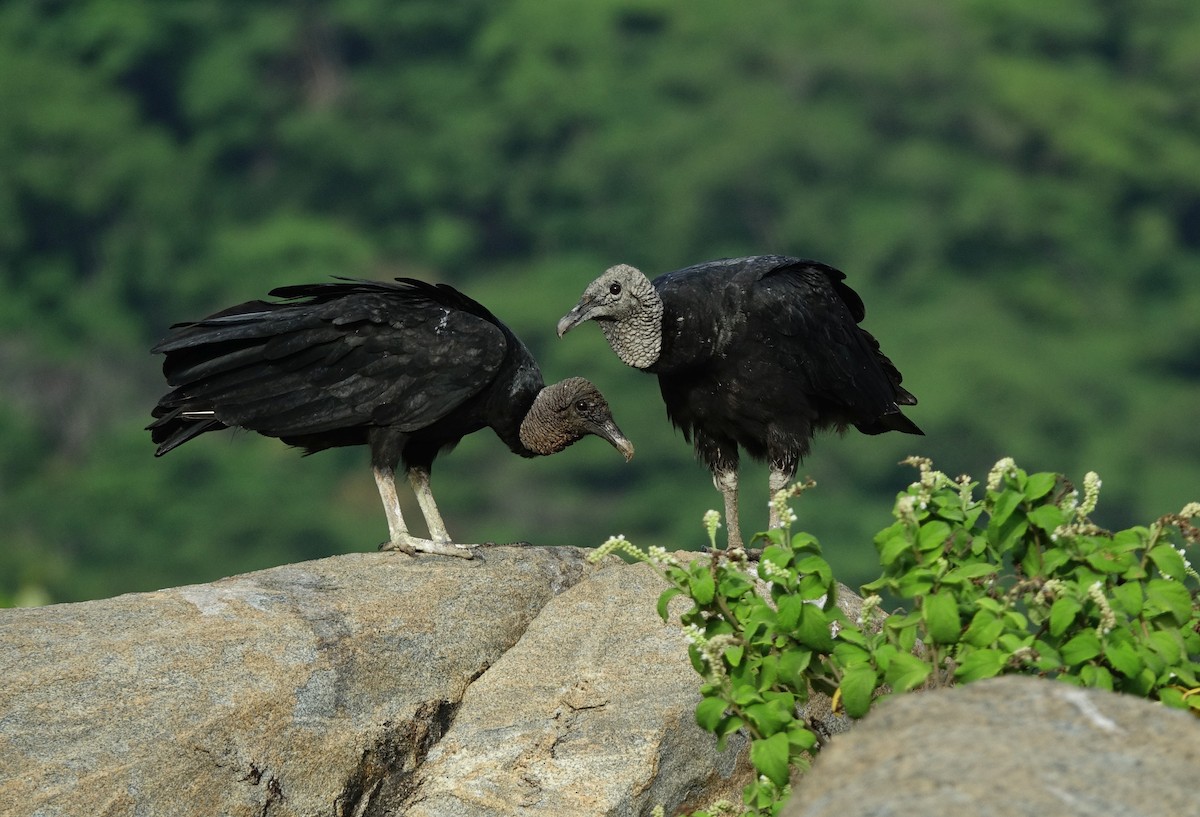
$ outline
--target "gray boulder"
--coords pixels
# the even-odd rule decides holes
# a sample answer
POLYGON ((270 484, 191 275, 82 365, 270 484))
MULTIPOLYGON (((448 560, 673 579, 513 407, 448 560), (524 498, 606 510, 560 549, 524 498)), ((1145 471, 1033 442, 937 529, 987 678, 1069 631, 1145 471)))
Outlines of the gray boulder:
POLYGON ((699 687, 677 628, 661 624, 653 610, 660 583, 645 566, 588 565, 577 548, 489 548, 482 562, 361 553, 272 569, 205 584, 92 602, 0 612, 0 815, 269 815, 347 815, 644 814, 660 802, 672 810, 737 796, 749 770, 743 752, 720 753, 691 717, 699 687))
POLYGON ((847 734, 836 736, 797 786, 783 817, 962 817, 1186 817, 1200 814, 1200 721, 1189 714, 1136 698, 1029 677, 1004 677, 949 690, 906 695, 882 703, 847 734))

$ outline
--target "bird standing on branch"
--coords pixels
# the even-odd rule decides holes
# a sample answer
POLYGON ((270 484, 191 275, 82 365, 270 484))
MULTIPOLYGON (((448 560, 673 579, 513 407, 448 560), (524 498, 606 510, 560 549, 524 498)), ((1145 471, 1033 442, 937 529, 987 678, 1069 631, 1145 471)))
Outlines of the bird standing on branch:
POLYGON ((334 447, 366 444, 391 533, 385 549, 470 557, 472 545, 455 544, 446 530, 429 486, 433 458, 471 433, 489 426, 513 452, 526 458, 557 453, 590 433, 603 438, 630 460, 634 449, 615 423, 604 396, 585 378, 570 378, 546 388, 536 361, 514 333, 480 304, 447 285, 402 278, 390 283, 342 279, 338 282, 285 287, 270 292, 283 302, 249 301, 192 323, 178 324, 152 351, 165 354, 163 370, 171 390, 156 405, 150 429, 158 457, 203 433, 230 427, 249 429, 312 453, 334 447), (413 537, 403 520, 395 486, 395 469, 403 463, 432 538, 413 537))
MULTIPOLYGON (((770 466, 769 489, 772 497, 794 477, 817 429, 844 431, 850 425, 869 435, 891 431, 924 434, 899 408, 918 401, 901 386, 902 377, 872 335, 858 325, 866 315, 861 298, 844 282, 845 274, 820 262, 779 256, 756 256, 707 262, 661 275, 652 281, 631 265, 614 265, 587 287, 577 305, 558 322, 558 336, 588 320, 598 323, 611 348, 625 364, 657 375, 668 418, 694 445, 698 458, 712 471, 714 484, 723 496, 730 548, 742 546, 737 505, 739 448, 770 466)), ((779 526, 778 510, 771 503, 770 527, 779 526)))

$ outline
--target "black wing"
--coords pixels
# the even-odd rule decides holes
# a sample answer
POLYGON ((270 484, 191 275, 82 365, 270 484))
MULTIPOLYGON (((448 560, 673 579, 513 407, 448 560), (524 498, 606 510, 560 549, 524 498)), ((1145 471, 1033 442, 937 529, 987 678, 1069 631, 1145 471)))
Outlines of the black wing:
POLYGON ((365 425, 387 425, 411 432, 437 421, 483 389, 494 378, 508 348, 505 333, 485 309, 449 287, 404 280, 394 284, 359 281, 282 288, 271 294, 293 300, 286 303, 249 302, 192 324, 181 325, 153 350, 167 354, 163 372, 175 390, 160 401, 156 414, 211 411, 216 421, 277 437, 319 434, 365 425))
POLYGON ((914 404, 916 399, 900 387, 900 372, 880 351, 878 342, 857 324, 866 316, 861 298, 844 282, 844 273, 816 261, 781 259, 786 262, 761 270, 757 280, 747 286, 746 305, 747 333, 772 347, 770 354, 776 355, 785 378, 792 381, 791 386, 806 393, 815 405, 842 415, 842 422, 869 423, 886 414, 898 413, 897 403, 914 404))

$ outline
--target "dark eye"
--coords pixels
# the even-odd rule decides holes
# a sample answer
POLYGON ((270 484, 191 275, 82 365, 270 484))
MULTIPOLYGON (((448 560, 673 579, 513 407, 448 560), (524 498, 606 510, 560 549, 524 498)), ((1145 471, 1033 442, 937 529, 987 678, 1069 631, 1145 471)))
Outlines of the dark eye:
POLYGON ((615 282, 610 285, 609 290, 611 294, 615 296, 620 294, 622 290, 622 287, 620 283, 615 282))
POLYGON ((581 413, 585 413, 589 411, 592 407, 591 401, 586 400, 580 400, 575 403, 575 409, 581 413))

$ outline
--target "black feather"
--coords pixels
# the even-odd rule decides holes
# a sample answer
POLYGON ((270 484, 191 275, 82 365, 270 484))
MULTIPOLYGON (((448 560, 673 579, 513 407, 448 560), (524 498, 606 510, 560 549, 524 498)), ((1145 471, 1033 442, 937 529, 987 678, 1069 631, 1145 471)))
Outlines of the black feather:
POLYGON ((740 451, 770 463, 773 481, 782 476, 790 480, 809 451, 814 432, 823 429, 842 431, 852 426, 869 435, 892 431, 923 434, 899 407, 916 404, 916 398, 901 386, 902 376, 872 335, 858 325, 866 317, 863 302, 839 270, 816 261, 776 256, 758 256, 707 262, 664 274, 649 282, 632 267, 616 265, 587 287, 578 305, 559 322, 559 335, 588 319, 600 323, 614 351, 629 364, 657 375, 668 418, 694 446, 700 459, 723 480, 728 512, 736 512, 736 478, 740 451))

